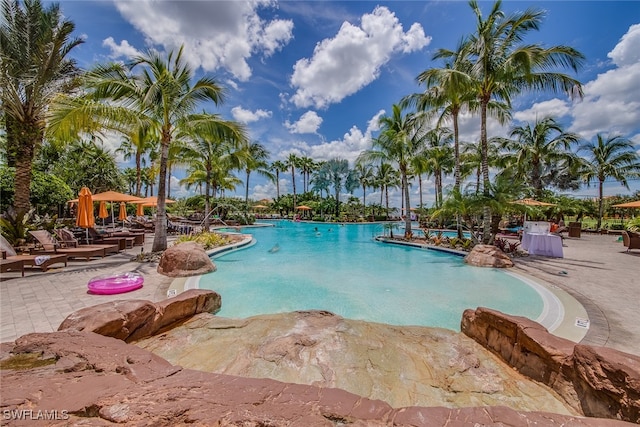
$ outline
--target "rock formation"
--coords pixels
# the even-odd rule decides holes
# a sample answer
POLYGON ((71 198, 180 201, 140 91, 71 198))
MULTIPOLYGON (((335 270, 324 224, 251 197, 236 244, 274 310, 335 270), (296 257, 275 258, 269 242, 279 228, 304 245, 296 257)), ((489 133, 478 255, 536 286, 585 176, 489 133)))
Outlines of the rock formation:
POLYGON ((2 397, 3 426, 40 425, 52 426, 80 425, 175 426, 180 425, 209 426, 301 426, 310 427, 348 425, 377 427, 390 426, 498 425, 502 426, 547 425, 616 427, 628 424, 613 420, 593 419, 540 412, 519 412, 502 406, 453 409, 440 407, 429 408, 417 407, 393 409, 385 402, 364 398, 342 390, 295 384, 289 384, 267 379, 251 379, 184 369, 173 365, 149 352, 118 340, 88 332, 66 331, 50 333, 25 335, 14 342, 0 345, 0 393, 2 397))
POLYGON ((419 405, 456 407, 500 405, 519 410, 542 410, 566 414, 578 414, 547 388, 530 381, 502 363, 472 340, 462 334, 444 329, 409 326, 396 326, 346 319, 328 312, 310 311, 257 316, 245 319, 230 319, 204 314, 199 315, 166 332, 135 343, 174 364, 192 369, 255 378, 269 378, 281 381, 341 389, 373 399, 380 399, 395 407, 419 405))
POLYGON ((511 316, 486 308, 464 311, 461 327, 462 332, 502 358, 507 363, 534 380, 551 387, 568 402, 587 416, 620 419, 640 424, 640 357, 608 348, 578 345, 568 340, 549 334, 545 328, 535 322, 523 317, 511 316))
POLYGON ((492 245, 476 245, 469 254, 465 256, 464 261, 468 264, 481 267, 489 267, 504 268, 513 267, 514 265, 511 259, 497 247, 492 245))
POLYGON ((212 313, 218 311, 221 306, 221 296, 213 291, 194 289, 182 293, 175 297, 156 303, 144 300, 124 300, 109 302, 78 310, 67 317, 58 328, 59 331, 65 330, 88 331, 123 340, 127 342, 148 337, 168 326, 190 318, 198 313, 212 313))
POLYGON ((173 246, 164 251, 160 259, 157 269, 158 273, 171 277, 186 277, 204 274, 216 270, 216 266, 211 260, 201 245, 195 242, 184 242, 173 246))

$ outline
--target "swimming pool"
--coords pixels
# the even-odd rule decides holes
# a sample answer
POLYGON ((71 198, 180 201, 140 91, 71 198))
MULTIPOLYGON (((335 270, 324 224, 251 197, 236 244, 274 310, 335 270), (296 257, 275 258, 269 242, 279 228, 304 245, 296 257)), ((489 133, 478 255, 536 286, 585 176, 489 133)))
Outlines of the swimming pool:
POLYGON ((313 309, 327 310, 348 318, 400 325, 421 325, 459 330, 462 313, 466 308, 489 307, 507 313, 536 319, 544 311, 544 303, 539 293, 532 287, 517 278, 498 269, 472 267, 465 264, 462 257, 435 251, 381 243, 372 238, 383 233, 381 224, 325 224, 277 221, 274 227, 244 228, 241 232, 253 234, 256 242, 253 246, 214 256, 218 271, 201 276, 198 284, 200 288, 214 290, 222 295, 222 307, 218 315, 226 317, 247 317, 255 315, 313 309))

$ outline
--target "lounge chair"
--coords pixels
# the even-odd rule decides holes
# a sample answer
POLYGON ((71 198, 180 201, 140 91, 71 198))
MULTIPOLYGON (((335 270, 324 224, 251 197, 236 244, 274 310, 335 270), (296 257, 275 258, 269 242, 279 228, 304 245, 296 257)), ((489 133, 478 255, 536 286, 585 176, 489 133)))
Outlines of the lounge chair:
POLYGON ((628 253, 630 249, 640 249, 640 234, 629 231, 623 231, 622 233, 623 243, 626 248, 628 253))
POLYGON ((76 247, 64 247, 54 239, 52 235, 45 230, 28 231, 39 243, 42 248, 35 248, 30 250, 31 254, 49 255, 54 254, 65 254, 69 258, 84 258, 88 261, 93 257, 104 257, 109 253, 117 253, 119 249, 118 245, 87 245, 76 247))
MULTIPOLYGON (((98 245, 103 244, 112 245, 116 244, 119 246, 119 250, 124 250, 128 248, 133 248, 135 240, 134 237, 119 236, 115 237, 108 234, 102 234, 98 232, 95 228, 88 228, 89 239, 92 245, 98 245)), ((59 230, 65 230, 72 240, 76 240, 70 230, 64 229, 59 230)), ((82 244, 79 241, 78 244, 82 244)))
POLYGON ((4 237, 0 235, 0 245, 2 252, 2 258, 0 266, 0 272, 5 272, 19 269, 24 277, 24 268, 38 268, 45 273, 52 264, 64 263, 64 266, 67 266, 67 254, 27 255, 17 255, 15 250, 7 241, 4 237))

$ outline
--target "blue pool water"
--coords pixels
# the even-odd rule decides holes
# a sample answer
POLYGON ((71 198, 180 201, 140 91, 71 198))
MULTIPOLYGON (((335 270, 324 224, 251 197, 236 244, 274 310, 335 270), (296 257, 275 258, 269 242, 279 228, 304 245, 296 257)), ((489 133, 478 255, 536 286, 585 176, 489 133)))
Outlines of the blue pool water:
POLYGON ((422 325, 458 330, 463 311, 468 308, 489 307, 508 313, 536 319, 542 312, 544 305, 540 296, 532 287, 500 270, 467 266, 461 257, 436 251, 379 243, 372 238, 383 233, 381 224, 320 224, 277 221, 275 227, 245 228, 241 232, 253 234, 257 242, 253 246, 214 257, 217 271, 201 277, 199 288, 214 290, 222 295, 222 307, 218 315, 226 317, 247 317, 255 315, 313 309, 328 310, 344 317, 400 325, 422 325))

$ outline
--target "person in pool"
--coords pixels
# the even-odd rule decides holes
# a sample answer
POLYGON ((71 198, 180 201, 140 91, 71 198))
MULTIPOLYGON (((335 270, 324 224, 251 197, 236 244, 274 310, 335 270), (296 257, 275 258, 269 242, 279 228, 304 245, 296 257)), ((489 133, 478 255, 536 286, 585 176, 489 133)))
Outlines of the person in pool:
POLYGON ((280 248, 278 244, 276 244, 267 252, 272 253, 279 252, 280 248))

